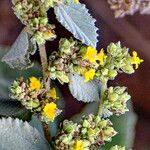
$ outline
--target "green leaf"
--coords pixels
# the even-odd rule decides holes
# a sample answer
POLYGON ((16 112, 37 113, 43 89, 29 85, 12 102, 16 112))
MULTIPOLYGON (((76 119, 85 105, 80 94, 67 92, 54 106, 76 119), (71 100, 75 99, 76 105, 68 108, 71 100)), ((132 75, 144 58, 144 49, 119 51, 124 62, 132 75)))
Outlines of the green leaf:
POLYGON ((20 102, 12 100, 8 100, 0 98, 0 116, 7 117, 13 117, 18 118, 24 120, 30 120, 31 116, 31 112, 22 106, 20 102))
POLYGON ((79 3, 69 2, 70 3, 62 4, 60 5, 55 7, 54 9, 56 16, 56 17, 61 24, 74 35, 74 37, 80 40, 84 43, 88 45, 92 46, 96 48, 96 45, 98 41, 97 39, 98 35, 97 32, 98 28, 95 25, 95 21, 89 13, 87 8, 86 8, 84 4, 79 3))
POLYGON ((71 93, 78 101, 89 102, 99 101, 100 97, 100 83, 94 80, 92 80, 86 83, 84 81, 84 77, 81 76, 77 74, 71 74, 70 77, 69 90, 70 88, 71 93))
POLYGON ((4 118, 0 120, 0 149, 3 150, 39 150, 49 150, 50 148, 48 143, 43 136, 41 136, 39 132, 34 128, 30 126, 27 122, 23 122, 18 119, 13 120, 15 119, 10 118, 6 119, 4 118))
POLYGON ((30 42, 30 38, 28 34, 25 30, 24 28, 14 43, 11 47, 8 53, 2 58, 2 62, 3 62, 7 63, 10 67, 14 69, 15 68, 17 68, 21 70, 29 67, 30 65, 31 67, 31 62, 29 58, 29 57, 35 53, 36 48, 36 44, 34 44, 30 42))

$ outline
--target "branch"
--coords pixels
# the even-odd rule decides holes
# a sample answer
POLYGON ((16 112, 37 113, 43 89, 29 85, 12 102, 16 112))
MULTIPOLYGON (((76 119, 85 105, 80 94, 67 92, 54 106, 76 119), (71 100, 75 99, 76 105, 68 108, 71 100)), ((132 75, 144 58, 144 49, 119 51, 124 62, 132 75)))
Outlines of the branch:
POLYGON ((102 82, 101 85, 101 96, 100 94, 101 97, 98 111, 98 115, 102 117, 103 113, 104 97, 104 94, 107 88, 107 82, 102 82))
MULTIPOLYGON (((47 55, 46 50, 44 45, 39 45, 39 52, 41 60, 42 65, 43 75, 44 85, 46 86, 46 90, 49 91, 50 87, 50 77, 48 73, 48 68, 47 70, 48 66, 47 55)), ((44 122, 42 122, 42 124, 44 132, 45 137, 50 144, 51 141, 51 137, 48 124, 47 124, 44 122)))
POLYGON ((48 65, 47 56, 46 50, 44 45, 39 45, 39 51, 41 59, 43 73, 44 81, 45 87, 46 85, 46 88, 47 92, 50 88, 50 79, 48 71, 47 67, 48 69, 48 65))
POLYGON ((42 122, 42 124, 44 132, 45 137, 50 144, 51 140, 51 136, 49 131, 49 127, 48 124, 47 124, 44 122, 42 122))

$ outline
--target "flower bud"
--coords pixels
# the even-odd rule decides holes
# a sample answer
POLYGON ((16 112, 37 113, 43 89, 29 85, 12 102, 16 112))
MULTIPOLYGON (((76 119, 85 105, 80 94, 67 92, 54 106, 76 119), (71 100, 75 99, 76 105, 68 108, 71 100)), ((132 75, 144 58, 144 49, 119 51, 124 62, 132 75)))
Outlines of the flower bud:
POLYGON ((63 123, 63 129, 65 133, 73 133, 75 130, 77 126, 77 124, 75 124, 71 121, 69 121, 65 120, 63 123))
POLYGON ((62 143, 67 144, 69 144, 72 139, 72 138, 71 134, 67 135, 62 136, 62 143))
POLYGON ((106 68, 105 68, 103 69, 102 70, 102 75, 107 76, 109 72, 110 71, 106 68))
POLYGON ((83 120, 82 126, 85 128, 89 128, 90 125, 88 121, 87 120, 83 120))
POLYGON ((59 45, 59 49, 62 53, 69 54, 71 53, 71 44, 69 40, 64 38, 63 37, 60 41, 59 45))
POLYGON ((56 74, 57 79, 62 83, 68 83, 69 81, 69 77, 64 73, 66 72, 57 71, 56 74))
MULTIPOLYGON (((112 87, 108 88, 105 92, 105 95, 104 108, 107 108, 103 110, 107 110, 117 115, 122 114, 123 114, 127 111, 128 111, 127 107, 127 103, 126 105, 127 101, 132 97, 126 92, 126 87, 118 87, 120 86, 115 87, 114 88, 112 87)), ((105 112, 104 113, 105 115, 105 112)))
POLYGON ((45 27, 48 22, 48 18, 46 17, 41 17, 39 20, 40 24, 45 25, 45 27))
POLYGON ((106 120, 101 120, 98 124, 99 127, 102 128, 106 127, 108 123, 108 121, 106 120))
POLYGON ((124 65, 122 68, 123 71, 129 74, 133 74, 135 71, 132 65, 124 65))
POLYGON ((81 132, 84 136, 87 132, 87 128, 82 128, 81 132))
POLYGON ((96 125, 97 124, 101 121, 101 117, 100 116, 96 116, 95 121, 96 125))
POLYGON ((105 136, 115 135, 117 132, 111 127, 107 127, 104 131, 105 136))
POLYGON ((109 101, 113 102, 117 100, 119 96, 117 93, 112 93, 114 94, 110 94, 109 97, 109 101))
POLYGON ((109 78, 114 79, 117 75, 118 74, 116 70, 109 70, 109 75, 108 73, 109 78))
POLYGON ((117 49, 117 45, 113 43, 110 43, 108 47, 107 48, 107 52, 111 54, 112 55, 116 54, 117 49))

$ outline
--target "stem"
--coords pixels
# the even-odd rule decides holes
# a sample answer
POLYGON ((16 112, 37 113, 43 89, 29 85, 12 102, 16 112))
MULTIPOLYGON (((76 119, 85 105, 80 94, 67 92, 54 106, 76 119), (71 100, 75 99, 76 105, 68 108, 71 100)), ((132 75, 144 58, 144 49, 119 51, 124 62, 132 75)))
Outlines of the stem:
POLYGON ((104 94, 107 88, 107 81, 103 82, 102 81, 101 88, 101 97, 98 111, 98 115, 102 117, 103 112, 104 98, 104 94))
MULTIPOLYGON (((48 73, 48 66, 47 55, 46 50, 44 45, 39 45, 39 52, 41 60, 42 65, 43 77, 43 84, 45 85, 46 89, 46 91, 49 91, 50 87, 50 77, 48 73)), ((45 137, 50 144, 51 140, 51 136, 49 131, 49 127, 48 124, 47 124, 44 122, 42 122, 42 124, 44 132, 45 137)))
POLYGON ((42 124, 44 132, 45 137, 50 144, 51 140, 51 136, 49 131, 49 127, 48 124, 47 124, 44 122, 42 122, 42 124))
POLYGON ((44 80, 43 78, 44 82, 45 85, 46 87, 47 92, 50 88, 50 78, 47 70, 48 66, 47 55, 46 50, 44 45, 39 45, 39 51, 41 59, 43 74, 44 80))

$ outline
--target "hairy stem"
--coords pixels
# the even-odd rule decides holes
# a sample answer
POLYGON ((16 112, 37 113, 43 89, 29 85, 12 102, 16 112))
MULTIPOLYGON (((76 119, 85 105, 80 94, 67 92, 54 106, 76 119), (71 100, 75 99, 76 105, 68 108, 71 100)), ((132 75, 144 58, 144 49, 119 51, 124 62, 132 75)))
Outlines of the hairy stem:
MULTIPOLYGON (((47 70, 48 66, 47 55, 46 50, 44 45, 39 45, 39 52, 41 60, 42 68, 43 72, 43 76, 44 84, 46 88, 47 92, 50 88, 50 77, 48 73, 48 68, 47 70)), ((42 124, 44 132, 45 137, 50 144, 51 138, 51 136, 49 130, 48 124, 47 124, 43 122, 42 124)))
POLYGON ((48 124, 47 124, 44 122, 42 122, 42 124, 44 132, 45 137, 50 144, 51 140, 51 136, 49 131, 49 127, 48 124))
POLYGON ((98 115, 102 117, 103 112, 104 98, 104 92, 106 91, 107 87, 107 81, 103 82, 101 84, 101 97, 98 111, 98 115))
POLYGON ((47 55, 46 50, 44 45, 40 45, 39 47, 39 51, 41 59, 42 67, 43 71, 44 83, 46 87, 47 92, 50 88, 50 78, 47 70, 48 66, 47 55))

